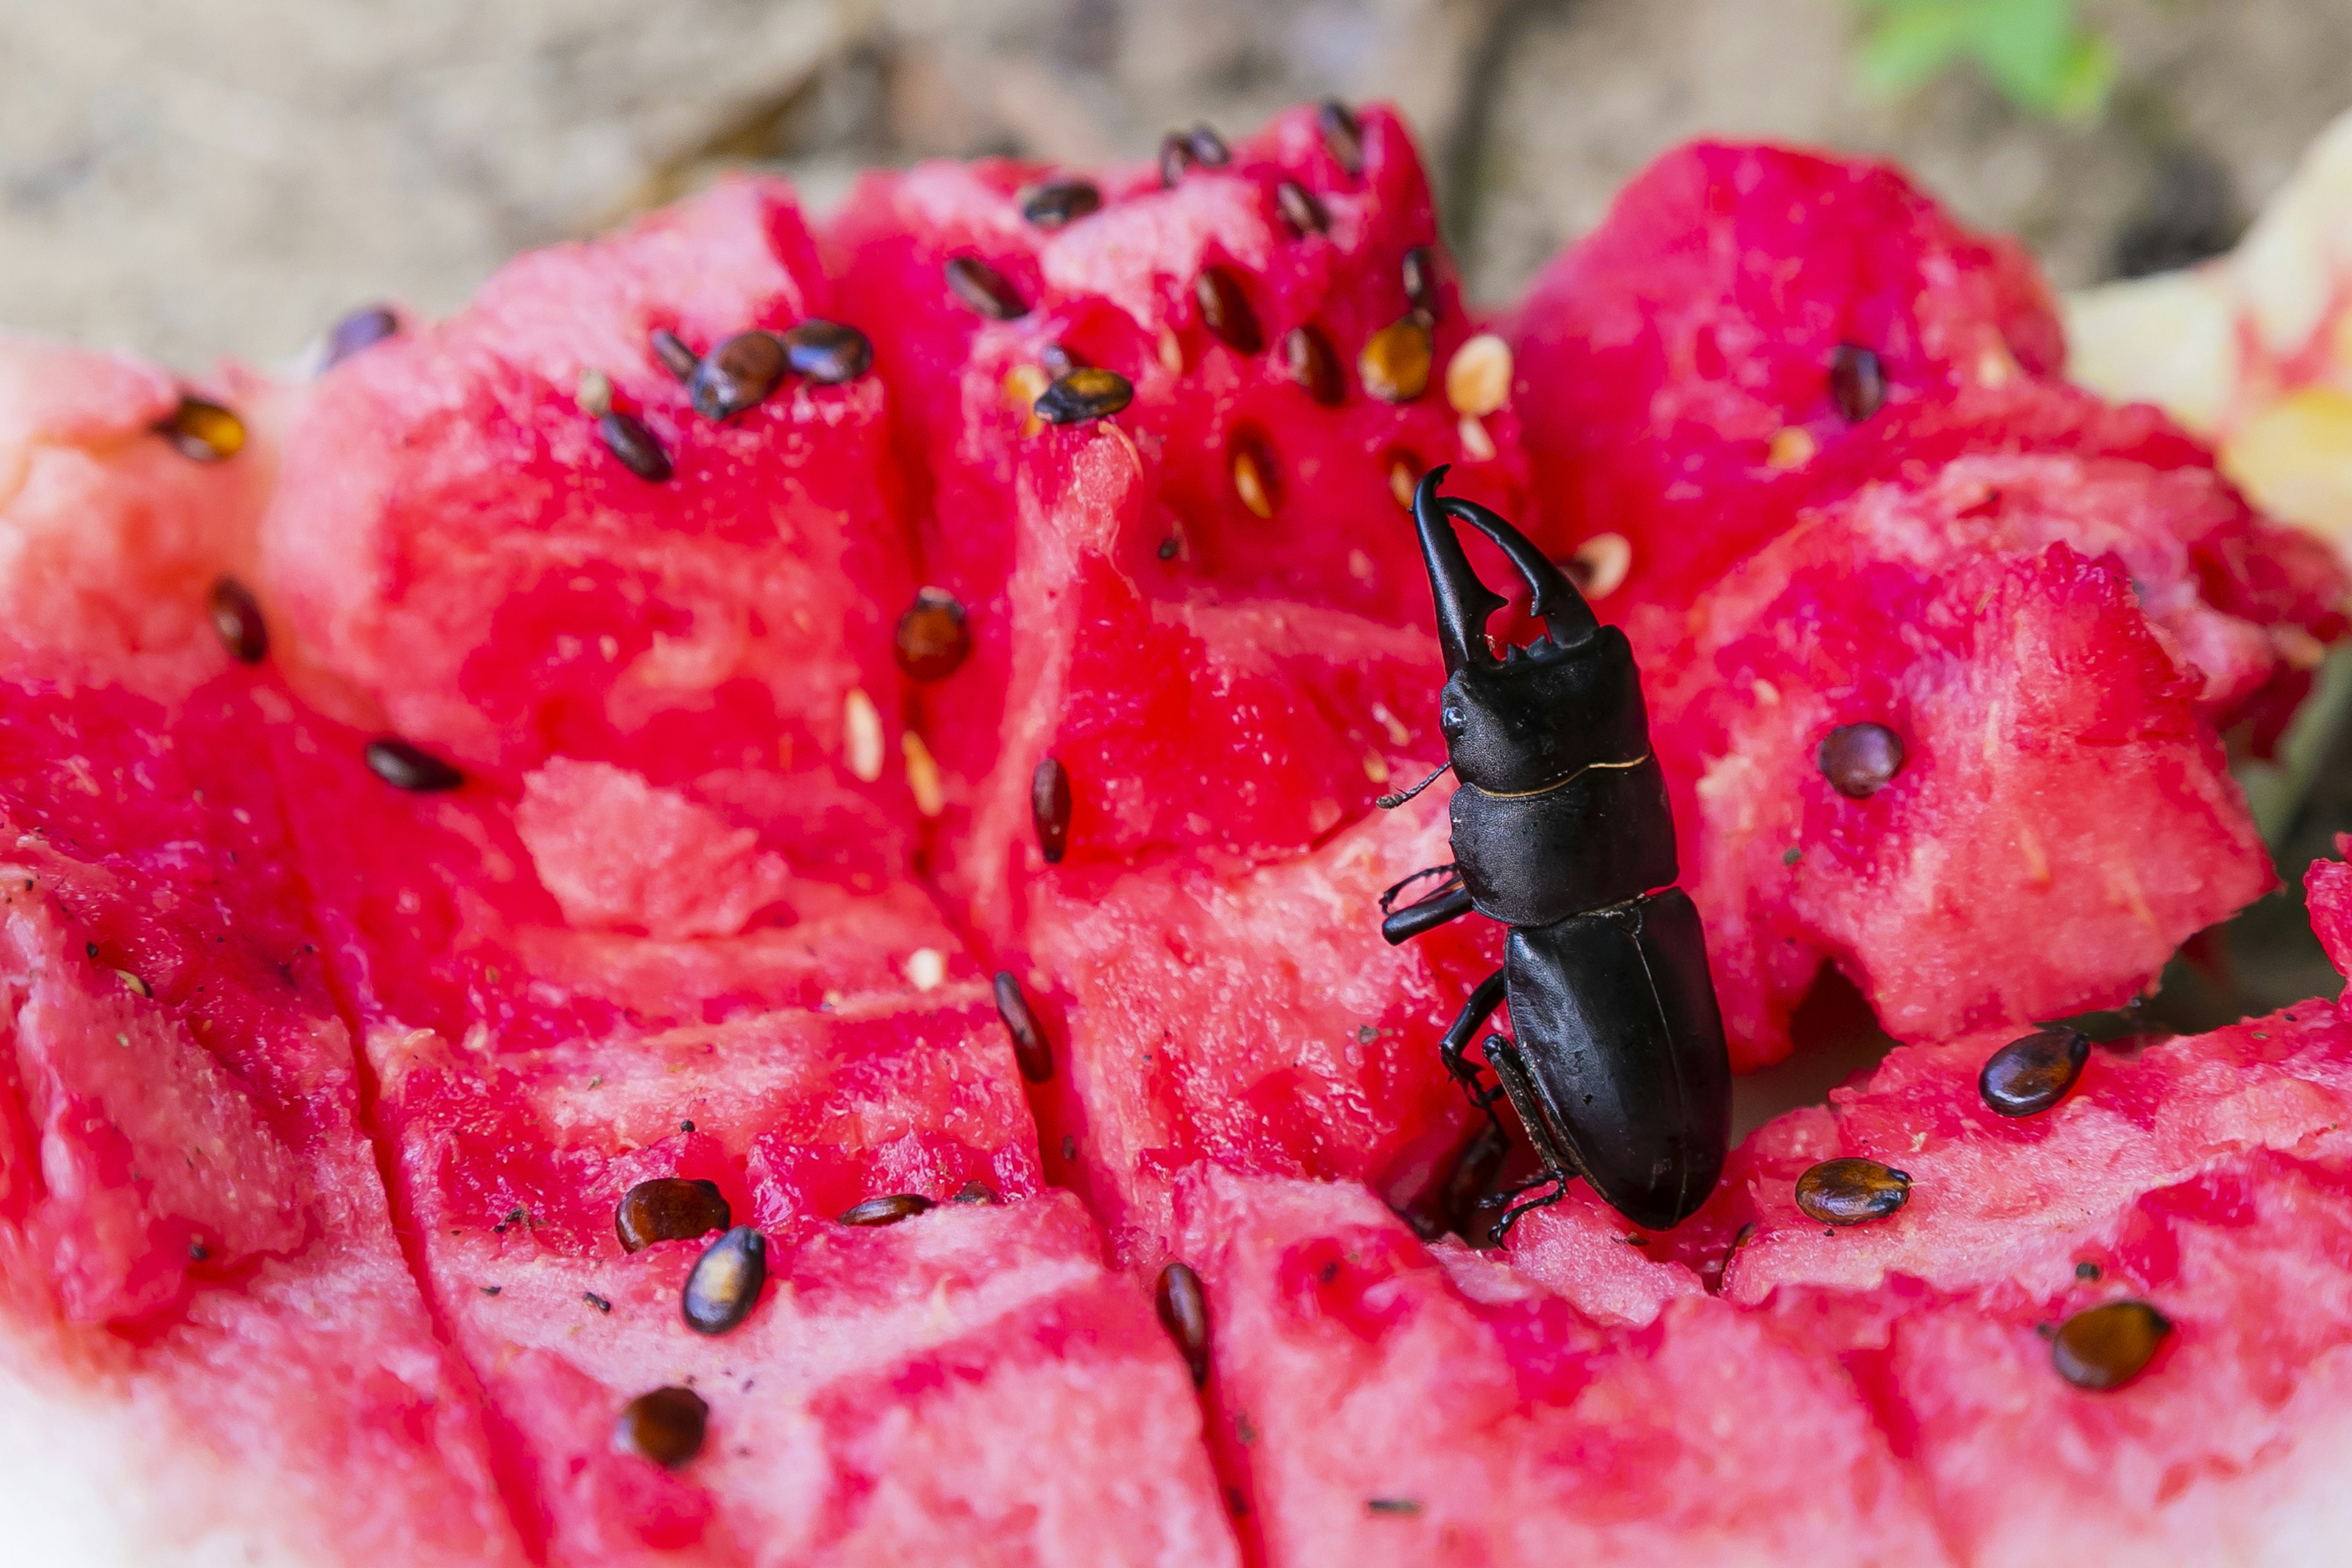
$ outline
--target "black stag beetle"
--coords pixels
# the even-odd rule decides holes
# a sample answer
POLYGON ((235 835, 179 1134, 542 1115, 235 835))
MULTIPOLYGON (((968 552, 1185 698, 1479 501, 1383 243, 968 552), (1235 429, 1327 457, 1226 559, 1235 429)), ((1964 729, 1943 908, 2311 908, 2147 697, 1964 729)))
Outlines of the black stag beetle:
POLYGON ((1729 1068, 1697 911, 1679 888, 1675 833, 1662 772, 1652 752, 1640 678, 1623 633, 1601 624, 1563 573, 1508 521, 1479 504, 1438 495, 1444 466, 1423 479, 1412 503, 1447 670, 1439 721, 1451 760, 1423 783, 1380 804, 1400 805, 1451 768, 1459 782, 1451 806, 1453 864, 1416 873, 1382 895, 1383 937, 1397 944, 1474 910, 1509 927, 1504 967, 1476 987, 1440 1045, 1447 1068, 1491 1120, 1495 1100, 1507 1095, 1545 1170, 1542 1178, 1512 1193, 1493 1234, 1499 1239, 1523 1212, 1556 1202, 1580 1173, 1615 1209, 1642 1227, 1668 1228, 1694 1213, 1717 1183, 1729 1140, 1729 1068), (1495 656, 1485 631, 1488 616, 1507 605, 1475 574, 1454 528, 1456 521, 1486 535, 1527 580, 1546 635, 1495 656), (1501 1088, 1487 1089, 1465 1048, 1506 999, 1516 1039, 1487 1034, 1482 1050, 1501 1088), (1445 879, 1433 894, 1390 912, 1404 889, 1433 876, 1445 879))

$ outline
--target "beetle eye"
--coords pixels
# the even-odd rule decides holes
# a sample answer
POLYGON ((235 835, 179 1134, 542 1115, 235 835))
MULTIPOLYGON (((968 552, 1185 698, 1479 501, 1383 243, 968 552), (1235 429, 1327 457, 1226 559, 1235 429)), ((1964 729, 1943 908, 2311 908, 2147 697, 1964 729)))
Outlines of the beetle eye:
POLYGON ((1441 730, 1449 735, 1458 732, 1466 726, 1466 714, 1463 709, 1452 704, 1446 704, 1441 710, 1440 724, 1441 730))

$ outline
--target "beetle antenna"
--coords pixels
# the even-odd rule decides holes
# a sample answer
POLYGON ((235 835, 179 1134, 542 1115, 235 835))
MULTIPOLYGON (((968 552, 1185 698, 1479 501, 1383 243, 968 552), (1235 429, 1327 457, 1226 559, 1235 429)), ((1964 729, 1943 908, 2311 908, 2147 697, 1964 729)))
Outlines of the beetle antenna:
POLYGON ((1450 760, 1408 790, 1382 795, 1377 798, 1376 804, 1381 810, 1393 809, 1412 800, 1451 769, 1453 764, 1450 760))

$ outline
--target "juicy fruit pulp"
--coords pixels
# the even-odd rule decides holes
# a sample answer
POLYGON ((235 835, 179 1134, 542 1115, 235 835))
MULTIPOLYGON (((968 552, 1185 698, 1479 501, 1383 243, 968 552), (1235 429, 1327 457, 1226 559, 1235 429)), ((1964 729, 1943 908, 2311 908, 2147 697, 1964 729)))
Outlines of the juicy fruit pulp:
POLYGON ((2161 422, 2064 393, 2037 282, 1886 174, 1759 150, 1702 150, 1650 179, 1497 338, 1465 317, 1402 125, 1326 106, 1231 147, 1196 133, 1158 168, 1074 173, 993 162, 876 176, 815 247, 777 186, 731 184, 604 241, 526 257, 447 323, 382 322, 304 389, 235 375, 197 400, 141 365, 14 344, 0 358, 0 808, 8 819, 0 1110, 0 1413, 72 1439, 0 1468, 68 1496, 117 1447, 157 1471, 151 1509, 64 1523, 54 1553, 604 1563, 1510 1561, 1701 1553, 2003 1562, 2162 1524, 2211 1556, 2288 1556, 2334 1448, 2341 1022, 2333 1007, 2091 1060, 2053 1110, 2010 1120, 1975 1098, 1996 1023, 2129 988, 2178 938, 2263 885, 2213 729, 2285 693, 2343 584, 2249 513, 2161 422), (1496 1254, 1418 1240, 1379 1199, 1430 1214, 1474 1125, 1433 1045, 1499 942, 1460 925, 1396 952, 1377 939, 1379 890, 1446 858, 1444 791, 1374 813, 1444 755, 1430 719, 1441 671, 1401 486, 1442 460, 1461 490, 1541 524, 1638 647, 1731 1021, 1759 1060, 1825 954, 1857 973, 1911 1047, 1863 1089, 1768 1127, 1693 1222, 1639 1240, 1580 1193, 1496 1254), (1796 1195, 1808 1170, 1845 1157, 1907 1173, 1902 1205, 1826 1237, 1796 1195), (2137 1382, 2094 1325, 2066 1332, 2067 1376, 2035 1331, 2127 1295, 2148 1307, 2137 1382), (1762 249, 1807 263, 1780 295, 1707 271, 1762 249), (1847 192, 1791 228, 1770 216, 1812 184, 1847 192), (1852 257, 1815 268, 1807 247, 1859 229, 1852 257), (215 626, 227 576, 259 612, 215 626))

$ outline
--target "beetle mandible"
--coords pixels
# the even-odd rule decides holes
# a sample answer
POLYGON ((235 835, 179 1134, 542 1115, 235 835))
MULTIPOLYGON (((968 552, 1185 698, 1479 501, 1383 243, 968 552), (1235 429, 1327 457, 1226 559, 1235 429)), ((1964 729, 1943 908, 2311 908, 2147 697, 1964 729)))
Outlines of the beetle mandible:
POLYGON ((1474 501, 1440 496, 1441 465, 1418 485, 1412 510, 1433 590, 1445 671, 1439 718, 1450 761, 1424 782, 1380 804, 1398 805, 1451 768, 1458 782, 1450 807, 1454 863, 1416 873, 1382 895, 1382 936, 1396 944, 1473 910, 1509 926, 1504 966, 1478 985, 1440 1041, 1445 1066, 1482 1110, 1507 1096, 1546 1173, 1513 1197, 1493 1233, 1498 1239, 1525 1211, 1556 1202, 1579 1174, 1614 1209, 1645 1228, 1670 1228, 1695 1211, 1717 1184, 1728 1144, 1730 1103, 1727 1052, 1696 910, 1680 888, 1674 827, 1663 774, 1652 751, 1639 674, 1623 633, 1600 622, 1569 578, 1507 520, 1474 501), (1526 647, 1489 648, 1486 622, 1507 604, 1475 574, 1454 527, 1458 521, 1487 536, 1526 580, 1545 632, 1526 647), (1482 1050, 1500 1089, 1486 1089, 1465 1047, 1507 999, 1514 1038, 1488 1033, 1482 1050), (1391 908, 1403 889, 1433 876, 1444 882, 1417 903, 1391 908))

